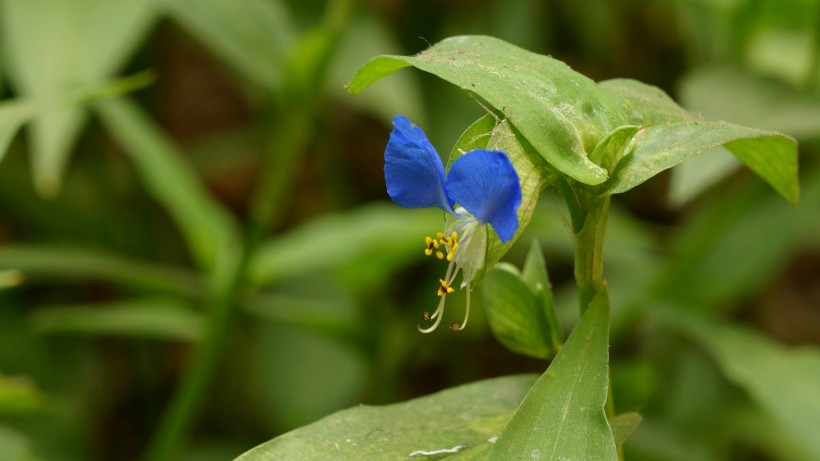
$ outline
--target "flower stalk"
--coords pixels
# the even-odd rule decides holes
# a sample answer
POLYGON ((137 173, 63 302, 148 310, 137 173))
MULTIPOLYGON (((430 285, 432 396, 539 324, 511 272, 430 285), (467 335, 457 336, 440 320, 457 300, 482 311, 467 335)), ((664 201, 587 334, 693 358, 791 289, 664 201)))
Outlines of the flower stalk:
POLYGON ((580 230, 575 232, 575 262, 574 273, 578 289, 579 307, 582 315, 584 313, 592 300, 601 289, 604 283, 603 272, 603 246, 608 216, 610 197, 606 195, 592 199, 586 211, 583 225, 580 230))

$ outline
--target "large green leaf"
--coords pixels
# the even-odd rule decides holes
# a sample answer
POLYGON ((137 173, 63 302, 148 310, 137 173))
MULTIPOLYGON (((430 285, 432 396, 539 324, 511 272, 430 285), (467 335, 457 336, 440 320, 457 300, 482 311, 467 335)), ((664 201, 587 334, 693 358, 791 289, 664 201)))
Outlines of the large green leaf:
POLYGON ((535 377, 527 375, 491 379, 461 386, 410 401, 381 407, 361 406, 339 412, 312 424, 280 436, 240 456, 237 461, 280 461, 313 459, 318 460, 357 461, 361 460, 376 461, 381 460, 390 461, 412 457, 427 459, 447 459, 463 461, 484 459, 491 445, 533 382, 535 377))
POLYGON ((587 154, 607 132, 625 123, 621 112, 615 109, 607 96, 593 81, 571 69, 563 62, 527 51, 495 38, 482 36, 460 36, 446 39, 415 56, 398 56, 384 55, 375 58, 359 70, 348 86, 349 91, 355 94, 391 72, 409 66, 431 73, 478 96, 498 111, 504 114, 508 120, 553 167, 583 183, 598 184, 606 180, 607 172, 589 160, 587 154))
POLYGON ((750 330, 718 324, 689 316, 677 314, 671 317, 670 325, 682 329, 705 348, 716 360, 727 377, 748 392, 751 398, 774 418, 783 427, 793 443, 798 443, 810 459, 820 459, 820 440, 817 436, 817 429, 820 425, 820 393, 816 392, 820 384, 820 349, 807 347, 790 349, 750 330))
MULTIPOLYGON (((60 0, 5 0, 2 4, 3 43, 10 81, 22 96, 43 97, 62 92, 77 85, 90 84, 111 76, 130 54, 151 24, 154 17, 151 2, 140 0, 76 0, 68 2, 60 0)), ((86 119, 85 110, 75 107, 68 107, 39 116, 32 126, 33 171, 34 179, 40 193, 50 195, 58 191, 71 147, 86 119)))
POLYGON ((795 141, 784 135, 722 122, 692 121, 688 122, 652 125, 639 130, 633 139, 630 152, 620 160, 608 182, 608 193, 613 194, 624 192, 642 183, 662 171, 677 165, 693 157, 720 146, 724 146, 771 185, 778 192, 793 204, 797 202, 798 196, 797 165, 797 153, 795 141))
POLYGON ((629 124, 646 127, 659 124, 676 123, 698 120, 699 118, 681 107, 661 89, 632 79, 610 79, 597 83, 601 89, 620 110, 624 113, 629 124))
POLYGON ((498 438, 489 455, 488 461, 504 461, 516 459, 605 461, 618 459, 614 438, 604 411, 608 386, 609 310, 607 291, 605 287, 595 297, 581 320, 548 369, 538 380, 524 399, 515 415, 498 438))

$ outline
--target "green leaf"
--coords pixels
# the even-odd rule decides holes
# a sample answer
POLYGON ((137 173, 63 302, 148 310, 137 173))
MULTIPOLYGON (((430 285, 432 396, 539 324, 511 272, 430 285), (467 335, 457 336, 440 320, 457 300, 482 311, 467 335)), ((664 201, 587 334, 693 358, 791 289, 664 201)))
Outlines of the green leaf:
POLYGON ((583 183, 600 184, 606 180, 607 172, 589 160, 586 155, 606 133, 625 123, 621 113, 615 109, 605 93, 591 80, 569 68, 566 64, 552 58, 527 51, 495 38, 482 36, 460 36, 446 39, 415 56, 398 56, 384 55, 375 58, 359 70, 348 86, 350 93, 355 94, 391 72, 411 65, 423 71, 431 73, 476 95, 505 116, 508 120, 553 167, 583 183))
POLYGON ((794 205, 798 200, 797 152, 794 140, 781 134, 720 122, 694 122, 655 125, 640 129, 633 139, 632 151, 620 160, 608 182, 608 193, 613 194, 624 192, 640 184, 662 171, 677 165, 695 156, 722 145, 731 151, 742 161, 765 180, 779 193, 794 205))
MULTIPOLYGON (((109 77, 125 60, 138 43, 154 19, 151 3, 141 0, 79 0, 68 2, 57 0, 8 0, 2 3, 2 18, 5 52, 10 81, 20 94, 25 96, 42 97, 61 93, 74 86, 94 83, 109 77)), ((86 112, 81 108, 68 107, 38 116, 32 127, 32 168, 36 186, 42 195, 53 195, 59 191, 62 176, 71 148, 86 120, 86 112)))
POLYGON ((538 380, 524 399, 519 408, 494 445, 487 461, 522 459, 556 460, 618 460, 616 446, 604 410, 608 385, 609 310, 607 293, 605 287, 595 297, 581 320, 547 370, 538 380))
POLYGON ((92 336, 109 336, 197 341, 201 336, 204 323, 202 315, 193 311, 188 307, 178 302, 160 299, 136 299, 138 300, 119 301, 86 305, 53 306, 38 309, 30 317, 34 330, 42 334, 58 334, 92 336))
POLYGON ((671 327, 681 329, 705 348, 717 361, 727 378, 745 390, 753 400, 771 415, 786 431, 792 441, 802 447, 809 459, 820 459, 820 439, 815 428, 820 427, 820 395, 817 390, 820 379, 820 349, 807 347, 801 348, 788 348, 748 329, 733 327, 703 320, 690 315, 673 314, 667 321, 671 327))
MULTIPOLYGON (((725 147, 771 185, 777 191, 792 203, 796 203, 798 194, 797 173, 797 147, 792 139, 779 133, 765 131, 719 122, 704 122, 700 117, 688 112, 675 103, 666 93, 657 88, 634 80, 624 79, 614 79, 600 82, 600 87, 626 115, 629 122, 642 128, 635 137, 631 146, 633 153, 622 160, 607 183, 610 193, 621 193, 645 181, 661 171, 675 166, 700 154, 721 146, 725 147)), ((747 97, 756 98, 754 88, 750 88, 747 97)), ((768 104, 762 104, 757 112, 768 108, 768 104)), ((724 101, 720 107, 728 106, 724 101)))
POLYGON ((216 54, 250 81, 267 90, 276 89, 280 86, 283 78, 282 66, 285 55, 296 38, 296 32, 286 8, 281 2, 273 0, 154 0, 165 9, 169 16, 205 44, 208 49, 216 54))
POLYGON ((514 352, 537 358, 549 358, 554 352, 553 345, 541 302, 541 298, 534 293, 521 278, 514 266, 501 262, 488 274, 481 287, 484 310, 489 325, 494 335, 505 347, 514 352))
POLYGON ((493 440, 498 434, 534 381, 534 377, 526 375, 490 379, 453 388, 428 396, 401 403, 379 407, 360 406, 339 412, 312 424, 280 436, 240 456, 236 461, 284 461, 309 459, 347 461, 390 461, 418 456, 424 459, 449 459, 462 461, 483 459, 493 440))
POLYGON ((129 286, 196 298, 202 296, 204 287, 201 281, 193 274, 178 268, 136 261, 107 253, 96 249, 75 247, 28 245, 0 245, 0 269, 16 270, 22 282, 45 280, 68 280, 89 279, 102 280, 129 286))
POLYGON ((701 119, 682 108, 660 88, 630 79, 611 79, 598 82, 600 88, 625 115, 629 124, 645 127, 659 124, 678 123, 693 121, 701 119))
POLYGON ((552 345, 555 351, 559 350, 563 342, 564 338, 562 330, 557 318, 552 287, 547 270, 546 262, 540 244, 537 239, 533 239, 522 270, 521 279, 540 299, 550 336, 552 345))
POLYGON ((212 282, 217 285, 227 283, 227 278, 239 260, 239 238, 236 224, 229 213, 209 195, 191 167, 183 160, 184 156, 148 117, 130 100, 122 98, 102 100, 94 106, 104 124, 119 141, 134 163, 149 193, 164 206, 180 228, 195 259, 203 267, 212 271, 212 282))

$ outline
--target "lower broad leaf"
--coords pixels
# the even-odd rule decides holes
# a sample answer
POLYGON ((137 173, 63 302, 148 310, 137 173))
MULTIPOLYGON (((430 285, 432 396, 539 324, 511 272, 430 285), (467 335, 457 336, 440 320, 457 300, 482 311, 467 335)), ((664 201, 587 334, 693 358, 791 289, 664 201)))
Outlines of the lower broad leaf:
POLYGON ((516 459, 609 461, 618 459, 615 441, 604 411, 608 386, 609 309, 607 292, 605 288, 596 295, 582 319, 548 369, 538 380, 525 398, 515 415, 499 437, 491 450, 488 461, 504 461, 516 459))
POLYGON ((486 380, 453 388, 428 396, 401 403, 384 406, 360 406, 338 412, 319 421, 280 436, 243 454, 235 461, 346 460, 389 461, 412 458, 438 460, 452 458, 460 461, 484 459, 492 444, 536 378, 531 375, 519 375, 486 380))

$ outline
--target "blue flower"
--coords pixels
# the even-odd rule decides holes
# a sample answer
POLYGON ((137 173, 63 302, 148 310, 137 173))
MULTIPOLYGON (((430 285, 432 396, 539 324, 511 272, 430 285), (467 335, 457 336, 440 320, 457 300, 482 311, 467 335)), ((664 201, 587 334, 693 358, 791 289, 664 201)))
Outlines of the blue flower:
POLYGON ((426 237, 425 253, 449 262, 445 277, 440 279, 437 293, 441 298, 437 310, 431 315, 425 312, 422 316, 427 321, 436 320, 431 327, 419 330, 426 333, 434 330, 441 322, 446 295, 454 291, 452 284, 460 270, 463 274, 462 288, 467 287, 467 304, 464 322, 450 326, 455 330, 463 329, 469 317, 470 284, 476 272, 483 264, 486 251, 488 225, 503 243, 510 242, 519 227, 517 213, 522 197, 518 175, 505 152, 477 149, 464 153, 453 161, 447 173, 439 156, 421 129, 402 116, 398 115, 393 120, 394 127, 385 151, 385 177, 388 195, 400 206, 411 208, 437 207, 448 213, 444 232, 437 233, 436 238, 426 237))

